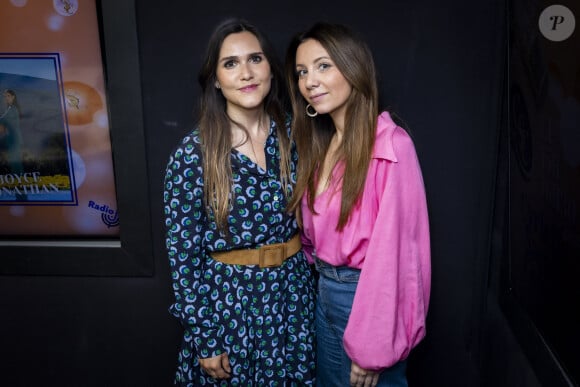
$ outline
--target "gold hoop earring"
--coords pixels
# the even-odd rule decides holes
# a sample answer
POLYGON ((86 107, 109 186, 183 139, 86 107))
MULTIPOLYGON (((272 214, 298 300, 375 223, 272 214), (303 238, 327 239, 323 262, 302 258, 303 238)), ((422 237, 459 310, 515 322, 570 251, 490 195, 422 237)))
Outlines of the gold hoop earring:
POLYGON ((310 117, 315 117, 319 114, 318 113, 311 105, 312 104, 308 104, 306 107, 306 114, 310 117), (310 109, 312 110, 309 110, 310 109))

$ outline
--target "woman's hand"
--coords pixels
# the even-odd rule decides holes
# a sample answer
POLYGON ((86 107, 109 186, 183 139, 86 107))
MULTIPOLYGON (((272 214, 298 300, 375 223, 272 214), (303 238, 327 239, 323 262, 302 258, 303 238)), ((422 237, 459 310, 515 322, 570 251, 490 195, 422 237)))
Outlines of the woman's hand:
POLYGON ((354 387, 373 387, 377 385, 380 373, 375 371, 363 369, 355 363, 353 361, 351 364, 350 385, 354 387))
POLYGON ((209 358, 199 359, 200 366, 208 375, 216 379, 225 379, 230 378, 231 369, 227 353, 223 353, 220 355, 215 357, 209 358))

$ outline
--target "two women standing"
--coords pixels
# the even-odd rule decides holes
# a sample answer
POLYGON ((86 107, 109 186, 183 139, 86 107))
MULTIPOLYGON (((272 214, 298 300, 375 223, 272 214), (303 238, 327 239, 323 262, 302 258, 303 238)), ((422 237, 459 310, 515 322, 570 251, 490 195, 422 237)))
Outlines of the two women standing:
POLYGON ((269 42, 251 25, 241 20, 228 20, 213 32, 199 80, 202 88, 201 113, 197 128, 187 135, 173 151, 166 169, 165 185, 166 243, 172 272, 175 301, 170 310, 183 323, 184 333, 176 381, 180 385, 302 386, 314 384, 316 359, 316 383, 321 386, 406 385, 405 360, 412 348, 424 337, 430 285, 429 233, 425 193, 418 160, 410 136, 379 109, 374 63, 366 44, 343 26, 320 23, 295 37, 287 51, 286 74, 292 105, 291 121, 284 100, 283 76, 269 42), (315 322, 314 315, 314 283, 309 263, 314 263, 319 275, 315 322), (301 220, 301 238, 295 215, 301 220))

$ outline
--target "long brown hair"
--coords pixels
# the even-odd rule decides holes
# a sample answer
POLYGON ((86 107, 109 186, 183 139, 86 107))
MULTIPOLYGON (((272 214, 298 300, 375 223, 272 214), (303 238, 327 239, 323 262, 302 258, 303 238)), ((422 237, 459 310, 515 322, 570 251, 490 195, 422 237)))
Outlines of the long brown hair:
POLYGON ((296 52, 299 45, 309 39, 315 40, 323 46, 336 66, 352 87, 352 92, 348 99, 345 117, 345 128, 341 145, 338 150, 339 160, 344 161, 345 167, 342 182, 341 210, 336 230, 342 230, 348 221, 351 212, 361 198, 372 153, 379 110, 379 99, 375 65, 371 52, 366 43, 353 31, 344 25, 319 22, 306 31, 298 34, 292 40, 286 53, 286 75, 293 111, 292 136, 296 143, 299 157, 297 171, 297 185, 289 207, 292 211, 299 209, 301 198, 306 191, 308 207, 315 214, 314 203, 316 191, 316 170, 324 158, 333 135, 336 129, 332 120, 328 114, 320 114, 313 118, 306 115, 306 102, 300 93, 296 68, 296 52))
POLYGON ((273 47, 265 36, 259 32, 257 28, 243 19, 232 18, 226 20, 219 24, 213 32, 209 40, 203 63, 198 75, 198 81, 202 90, 200 113, 198 123, 203 155, 204 185, 204 201, 208 213, 213 212, 214 218, 219 230, 226 231, 227 217, 230 209, 233 195, 232 188, 231 150, 232 144, 230 128, 233 121, 226 113, 226 101, 223 95, 215 86, 217 78, 216 74, 220 50, 225 38, 231 34, 247 31, 255 35, 259 42, 265 57, 268 61, 272 72, 271 88, 264 102, 264 110, 273 119, 276 124, 280 158, 280 172, 282 183, 288 195, 290 180, 289 164, 290 152, 290 142, 287 130, 286 118, 287 114, 286 103, 287 99, 285 93, 282 67, 273 47))

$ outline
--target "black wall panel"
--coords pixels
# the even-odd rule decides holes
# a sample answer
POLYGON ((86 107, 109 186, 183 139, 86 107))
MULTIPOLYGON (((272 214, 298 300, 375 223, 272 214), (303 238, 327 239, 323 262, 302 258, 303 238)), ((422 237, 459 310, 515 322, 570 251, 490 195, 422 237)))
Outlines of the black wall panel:
POLYGON ((506 294, 504 307, 512 325, 542 380, 553 385, 580 385, 580 334, 577 328, 580 324, 578 309, 580 290, 576 283, 580 273, 580 109, 580 35, 572 27, 578 23, 574 18, 580 11, 580 1, 563 1, 554 6, 551 1, 510 1, 509 13, 510 27, 509 96, 508 112, 509 120, 509 265, 505 272, 504 290, 506 294))
POLYGON ((414 137, 425 178, 431 215, 433 250, 433 287, 427 338, 412 356, 409 377, 417 385, 467 386, 479 383, 480 340, 487 270, 488 236, 495 169, 502 74, 504 70, 504 6, 500 1, 474 3, 415 1, 390 1, 379 8, 371 1, 312 2, 301 4, 293 2, 224 2, 206 3, 202 9, 194 3, 182 1, 138 3, 139 35, 141 39, 142 67, 147 139, 150 145, 150 167, 152 192, 153 222, 159 226, 156 235, 161 235, 161 184, 165 163, 171 147, 190 127, 192 109, 199 90, 196 77, 207 39, 213 26, 225 16, 240 15, 252 21, 268 33, 282 55, 292 34, 319 19, 348 23, 366 37, 374 53, 381 77, 382 100, 405 121, 414 137))

